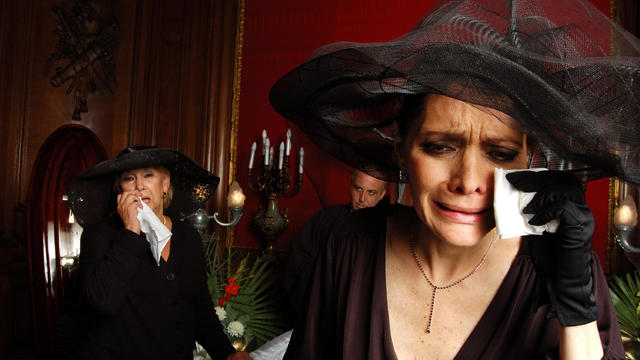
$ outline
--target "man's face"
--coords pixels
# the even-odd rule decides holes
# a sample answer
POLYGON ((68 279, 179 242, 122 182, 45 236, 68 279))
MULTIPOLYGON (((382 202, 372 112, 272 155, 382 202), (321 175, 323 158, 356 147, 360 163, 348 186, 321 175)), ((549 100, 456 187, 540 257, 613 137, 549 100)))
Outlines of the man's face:
POLYGON ((386 183, 359 171, 356 171, 353 176, 351 186, 351 206, 353 210, 358 210, 364 208, 376 206, 385 194, 386 183))

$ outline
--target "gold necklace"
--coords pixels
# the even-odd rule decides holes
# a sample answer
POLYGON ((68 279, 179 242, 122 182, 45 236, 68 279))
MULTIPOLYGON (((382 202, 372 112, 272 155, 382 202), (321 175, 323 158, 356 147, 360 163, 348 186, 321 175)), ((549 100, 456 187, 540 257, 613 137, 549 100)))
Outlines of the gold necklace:
POLYGON ((496 240, 497 240, 499 236, 497 233, 496 236, 492 241, 487 249, 478 265, 469 273, 463 277, 456 281, 452 283, 445 286, 438 286, 433 283, 426 274, 422 265, 417 255, 415 248, 415 237, 412 237, 410 241, 410 247, 419 269, 428 283, 433 289, 430 309, 425 332, 427 333, 431 333, 431 326, 435 305, 436 298, 436 294, 437 290, 442 290, 450 288, 455 286, 461 283, 475 273, 481 268, 484 263, 489 252, 496 240))

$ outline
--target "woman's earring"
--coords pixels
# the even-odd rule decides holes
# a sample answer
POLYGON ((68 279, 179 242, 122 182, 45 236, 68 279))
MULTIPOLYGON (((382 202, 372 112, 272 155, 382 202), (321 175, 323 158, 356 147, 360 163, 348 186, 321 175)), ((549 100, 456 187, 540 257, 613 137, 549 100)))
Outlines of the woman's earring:
POLYGON ((166 199, 167 195, 167 192, 163 192, 163 196, 162 194, 163 199, 166 199))
POLYGON ((402 167, 399 171, 399 182, 402 183, 406 183, 407 181, 407 172, 402 167))

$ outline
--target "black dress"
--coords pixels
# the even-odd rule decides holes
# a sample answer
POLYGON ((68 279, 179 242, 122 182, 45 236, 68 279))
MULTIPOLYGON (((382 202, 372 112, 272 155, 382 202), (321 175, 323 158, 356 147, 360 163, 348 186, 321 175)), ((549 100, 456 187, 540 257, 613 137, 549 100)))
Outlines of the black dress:
POLYGON ((158 266, 144 237, 124 229, 122 221, 117 217, 87 228, 82 234, 79 277, 82 294, 87 304, 92 318, 86 342, 80 348, 79 357, 86 359, 193 359, 192 350, 196 339, 214 359, 224 359, 234 351, 228 340, 216 315, 206 282, 206 265, 200 236, 193 228, 177 220, 173 224, 170 254, 167 263, 163 259, 158 266))
MULTIPOLYGON (((324 249, 316 264, 306 316, 296 323, 285 359, 396 359, 390 335, 386 292, 385 255, 386 218, 392 208, 386 208, 360 210, 335 224, 324 249)), ((527 246, 528 239, 524 238, 521 248, 493 300, 461 349, 454 359, 553 359, 558 357, 558 332, 556 320, 548 319, 549 307, 543 282, 537 277, 527 246)), ((605 347, 605 358, 624 359, 624 352, 615 313, 609 293, 607 283, 597 258, 593 255, 592 269, 599 316, 597 321, 601 339, 605 347)))

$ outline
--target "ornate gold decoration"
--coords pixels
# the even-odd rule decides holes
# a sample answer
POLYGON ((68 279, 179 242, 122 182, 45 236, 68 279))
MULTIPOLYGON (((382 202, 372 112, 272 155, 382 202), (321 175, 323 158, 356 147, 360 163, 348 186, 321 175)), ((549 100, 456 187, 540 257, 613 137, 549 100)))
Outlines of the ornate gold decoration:
POLYGON ((66 93, 73 94, 74 108, 72 120, 81 120, 81 113, 88 112, 87 98, 89 94, 105 90, 111 93, 116 86, 114 54, 118 46, 115 31, 117 27, 116 22, 111 13, 112 1, 106 0, 95 2, 101 11, 96 11, 91 2, 75 0, 69 12, 61 6, 53 6, 52 10, 56 18, 56 27, 54 32, 59 38, 56 46, 56 50, 47 60, 45 71, 45 77, 54 63, 64 60, 64 65, 56 68, 50 82, 55 88, 69 82, 66 93))
MULTIPOLYGON (((606 259, 607 263, 605 269, 606 274, 610 275, 617 274, 619 275, 629 271, 629 265, 622 250, 616 242, 615 231, 613 222, 614 214, 620 200, 621 187, 625 184, 615 177, 611 177, 609 180, 608 203, 607 247, 606 259)), ((610 0, 610 19, 619 25, 623 26, 622 16, 624 9, 623 0, 610 0)), ((615 49, 611 48, 612 55, 615 55, 615 49)))
POLYGON ((619 179, 614 177, 609 178, 608 198, 608 216, 607 233, 606 260, 605 273, 609 274, 617 272, 619 265, 620 252, 617 244, 615 238, 613 223, 613 215, 617 206, 617 200, 619 197, 619 179))
MULTIPOLYGON (((244 0, 239 0, 237 6, 237 19, 234 64, 233 91, 231 118, 229 158, 229 173, 228 184, 231 184, 236 178, 238 137, 239 121, 239 112, 241 81, 242 57, 244 27, 244 0)), ((226 237, 227 246, 232 246, 234 233, 232 228, 227 228, 226 237)))
POLYGON ((197 184, 193 189, 192 197, 195 202, 202 202, 204 201, 210 196, 211 192, 211 186, 209 185, 201 184, 197 184))

